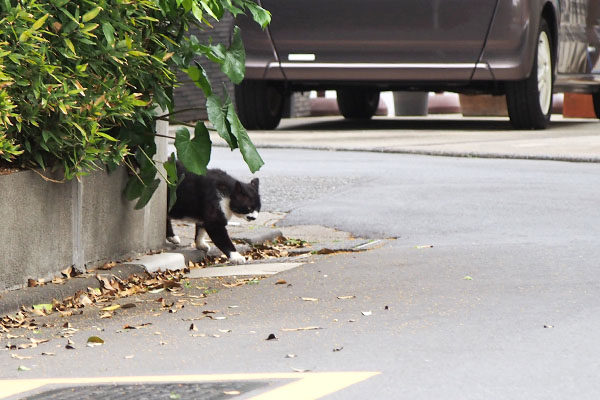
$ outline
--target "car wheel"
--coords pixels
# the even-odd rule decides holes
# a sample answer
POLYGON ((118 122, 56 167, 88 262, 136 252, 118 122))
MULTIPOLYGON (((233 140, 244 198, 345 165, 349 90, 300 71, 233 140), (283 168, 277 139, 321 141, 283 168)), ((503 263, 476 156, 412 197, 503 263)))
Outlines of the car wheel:
POLYGON ((240 85, 235 85, 235 100, 238 116, 245 128, 250 129, 257 129, 268 130, 275 129, 278 125, 282 117, 284 102, 284 90, 282 85, 276 82, 254 80, 243 81, 240 85))
POLYGON ((508 82, 506 88, 507 106, 511 124, 516 129, 545 129, 550 119, 554 78, 554 61, 553 46, 550 31, 546 21, 542 20, 540 26, 532 70, 529 77, 523 80, 514 82, 508 82))
POLYGON ((337 101, 340 112, 346 119, 370 119, 375 113, 378 107, 380 94, 378 90, 370 88, 363 88, 357 87, 355 88, 346 88, 337 90, 337 101))

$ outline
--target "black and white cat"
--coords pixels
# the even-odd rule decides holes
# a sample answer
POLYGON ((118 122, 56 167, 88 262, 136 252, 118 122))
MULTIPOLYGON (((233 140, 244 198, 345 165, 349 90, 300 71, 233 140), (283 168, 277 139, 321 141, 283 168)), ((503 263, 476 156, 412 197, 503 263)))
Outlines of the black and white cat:
POLYGON ((226 227, 229 220, 233 215, 251 221, 256 219, 261 206, 259 191, 259 178, 253 178, 249 184, 240 182, 223 171, 218 169, 209 169, 205 176, 194 174, 186 170, 182 163, 178 161, 176 164, 179 180, 184 173, 184 178, 179 185, 176 191, 177 197, 175 205, 168 213, 167 220, 167 240, 176 244, 180 244, 180 238, 174 234, 171 219, 182 219, 191 221, 196 224, 195 240, 196 248, 208 251, 210 246, 205 242, 207 234, 215 245, 227 256, 230 261, 237 264, 245 262, 245 258, 237 251, 229 236, 226 227))

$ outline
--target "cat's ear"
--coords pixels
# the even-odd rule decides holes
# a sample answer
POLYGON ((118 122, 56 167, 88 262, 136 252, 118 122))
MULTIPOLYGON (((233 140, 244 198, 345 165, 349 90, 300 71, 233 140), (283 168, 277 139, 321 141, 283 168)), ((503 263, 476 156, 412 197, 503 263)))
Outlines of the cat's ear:
POLYGON ((234 193, 242 193, 243 191, 242 184, 238 181, 235 182, 234 193))
POLYGON ((255 178, 251 180, 250 184, 255 187, 255 188, 258 192, 259 184, 259 179, 257 178, 255 178))

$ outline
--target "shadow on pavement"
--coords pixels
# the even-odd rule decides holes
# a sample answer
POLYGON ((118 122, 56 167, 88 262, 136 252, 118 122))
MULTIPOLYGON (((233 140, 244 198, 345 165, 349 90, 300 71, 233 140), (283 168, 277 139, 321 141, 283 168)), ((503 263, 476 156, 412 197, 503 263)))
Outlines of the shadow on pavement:
MULTIPOLYGON (((476 131, 512 131, 510 123, 507 119, 496 118, 492 119, 448 119, 442 118, 438 119, 430 118, 415 119, 377 118, 370 120, 347 120, 341 117, 338 119, 318 119, 304 118, 296 120, 292 119, 285 120, 277 130, 280 131, 302 131, 309 130, 332 131, 357 130, 421 130, 476 131)), ((548 130, 555 128, 563 129, 572 126, 577 126, 591 122, 594 120, 584 121, 562 121, 551 121, 548 130)))

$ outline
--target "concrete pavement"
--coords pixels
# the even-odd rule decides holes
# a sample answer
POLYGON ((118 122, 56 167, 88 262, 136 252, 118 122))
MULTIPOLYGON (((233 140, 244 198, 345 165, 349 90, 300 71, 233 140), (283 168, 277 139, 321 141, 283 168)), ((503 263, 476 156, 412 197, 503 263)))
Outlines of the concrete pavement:
MULTIPOLYGON (((255 145, 262 148, 292 148, 382 152, 461 157, 532 159, 584 162, 600 162, 600 125, 597 120, 564 118, 554 114, 548 129, 539 131, 513 131, 507 118, 463 117, 457 114, 421 117, 377 117, 370 121, 350 121, 337 117, 284 119, 276 131, 251 131, 250 136, 255 145)), ((214 145, 224 145, 224 141, 214 132, 212 138, 214 145)), ((170 127, 173 135, 177 127, 170 127)))

